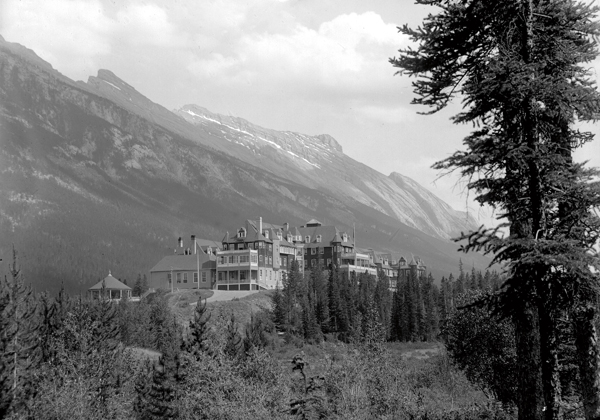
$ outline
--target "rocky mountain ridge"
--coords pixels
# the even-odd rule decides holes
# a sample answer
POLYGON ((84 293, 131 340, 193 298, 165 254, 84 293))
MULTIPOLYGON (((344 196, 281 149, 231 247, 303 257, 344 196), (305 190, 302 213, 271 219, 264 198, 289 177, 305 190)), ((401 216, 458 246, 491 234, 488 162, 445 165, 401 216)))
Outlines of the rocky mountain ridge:
POLYGON ((10 255, 11 244, 22 251, 32 281, 40 287, 54 286, 64 281, 76 289, 99 279, 109 269, 127 279, 144 272, 173 247, 173 239, 190 233, 217 240, 248 218, 260 216, 275 223, 301 224, 313 218, 347 229, 355 225, 362 247, 420 255, 435 273, 448 272, 457 262, 456 246, 446 239, 473 223, 413 181, 396 173, 388 177, 344 155, 341 147, 330 135, 311 136, 262 128, 240 118, 220 116, 193 104, 173 112, 151 101, 110 71, 102 70, 85 82, 75 82, 56 71, 27 48, 0 40, 0 214, 0 257, 10 255))

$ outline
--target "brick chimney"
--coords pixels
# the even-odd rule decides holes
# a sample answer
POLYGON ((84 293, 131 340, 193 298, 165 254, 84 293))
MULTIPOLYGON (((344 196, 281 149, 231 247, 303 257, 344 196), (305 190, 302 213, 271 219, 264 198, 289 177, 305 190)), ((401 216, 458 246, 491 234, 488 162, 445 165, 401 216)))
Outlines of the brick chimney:
POLYGON ((196 235, 191 235, 191 239, 193 247, 193 254, 196 255, 197 251, 196 235))
POLYGON ((259 233, 262 234, 263 234, 262 221, 262 217, 259 217, 259 233))

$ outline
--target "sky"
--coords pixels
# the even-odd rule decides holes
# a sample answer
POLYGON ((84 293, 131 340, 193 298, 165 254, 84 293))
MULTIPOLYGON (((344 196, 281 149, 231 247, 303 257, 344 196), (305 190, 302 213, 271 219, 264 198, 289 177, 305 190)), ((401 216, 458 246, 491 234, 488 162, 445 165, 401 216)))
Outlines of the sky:
MULTIPOLYGON (((410 78, 398 75, 388 60, 411 42, 396 29, 401 25, 417 26, 433 8, 414 4, 413 0, 221 0, 36 0, 3 0, 0 4, 0 33, 7 41, 20 43, 33 50, 61 73, 75 80, 86 80, 100 69, 110 70, 150 99, 172 110, 187 104, 196 104, 218 113, 241 117, 264 127, 313 135, 330 134, 341 144, 346 154, 386 175, 397 172, 412 178, 457 209, 466 211, 487 224, 491 213, 474 204, 462 181, 455 175, 444 176, 430 168, 432 164, 449 156, 459 148, 472 127, 453 125, 449 118, 460 110, 460 100, 435 115, 424 116, 416 113, 427 110, 410 104, 413 97, 410 78)), ((577 153, 577 157, 600 167, 600 143, 600 138, 577 153)), ((600 134, 597 123, 587 129, 600 134)), ((600 72, 600 61, 592 66, 600 72)))

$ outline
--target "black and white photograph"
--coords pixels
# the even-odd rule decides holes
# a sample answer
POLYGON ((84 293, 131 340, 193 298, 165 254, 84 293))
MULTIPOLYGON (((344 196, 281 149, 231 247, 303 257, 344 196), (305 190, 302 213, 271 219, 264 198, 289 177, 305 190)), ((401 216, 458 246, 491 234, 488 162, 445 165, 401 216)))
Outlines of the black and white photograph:
POLYGON ((0 420, 208 419, 223 420, 335 419, 346 420, 600 420, 600 57, 600 1, 588 0, 0 0, 0 420))

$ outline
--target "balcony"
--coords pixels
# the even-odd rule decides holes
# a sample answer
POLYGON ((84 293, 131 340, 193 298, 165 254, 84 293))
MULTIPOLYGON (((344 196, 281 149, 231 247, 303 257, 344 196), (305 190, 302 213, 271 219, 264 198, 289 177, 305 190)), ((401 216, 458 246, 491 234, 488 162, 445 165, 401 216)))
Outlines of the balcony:
POLYGON ((229 250, 227 251, 218 251, 216 255, 217 257, 217 269, 222 268, 258 268, 258 250, 229 250))
POLYGON ((367 272, 369 274, 376 276, 377 274, 377 270, 375 267, 365 266, 350 264, 343 264, 339 266, 340 271, 350 273, 354 271, 358 274, 367 272))

